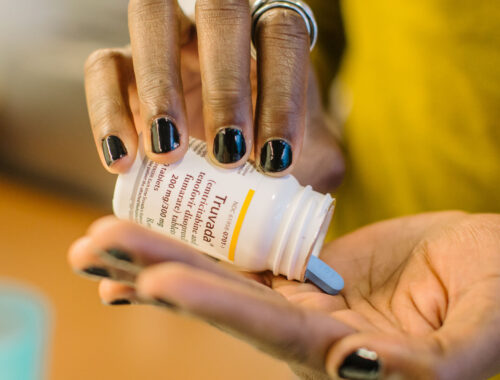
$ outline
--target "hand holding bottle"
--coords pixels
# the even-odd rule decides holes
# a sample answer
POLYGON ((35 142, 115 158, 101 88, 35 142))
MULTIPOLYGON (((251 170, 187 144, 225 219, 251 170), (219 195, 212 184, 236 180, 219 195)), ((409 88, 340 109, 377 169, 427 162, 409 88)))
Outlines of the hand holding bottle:
POLYGON ((273 356, 288 362, 292 369, 303 378, 330 378, 373 379, 391 375, 401 375, 406 379, 466 379, 487 377, 499 371, 500 341, 500 215, 469 215, 457 212, 442 212, 413 216, 376 223, 340 238, 325 247, 320 255, 323 260, 343 274, 346 281, 345 289, 338 295, 332 296, 322 293, 312 284, 290 281, 268 274, 241 274, 220 265, 183 244, 131 223, 109 217, 98 221, 89 229, 87 236, 76 241, 70 251, 70 261, 74 269, 95 279, 107 278, 100 283, 99 294, 106 304, 140 303, 151 304, 194 315, 247 341, 273 356))
POLYGON ((90 118, 95 141, 101 160, 106 168, 113 173, 123 173, 131 166, 137 150, 138 134, 142 132, 145 152, 153 160, 160 163, 173 163, 182 158, 187 149, 189 135, 205 139, 209 148, 209 156, 215 165, 230 168, 242 165, 252 155, 264 172, 274 176, 282 176, 294 170, 303 150, 308 170, 299 170, 307 176, 316 162, 330 161, 329 168, 324 168, 323 173, 331 173, 332 183, 336 184, 343 171, 343 161, 339 150, 326 130, 314 131, 324 126, 320 102, 309 65, 309 35, 303 19, 297 12, 283 8, 271 9, 261 16, 254 33, 259 60, 255 63, 250 56, 251 18, 249 0, 198 0, 196 4, 196 27, 183 13, 176 1, 158 1, 132 0, 129 5, 129 23, 131 46, 96 51, 89 57, 85 66, 85 87, 90 118))

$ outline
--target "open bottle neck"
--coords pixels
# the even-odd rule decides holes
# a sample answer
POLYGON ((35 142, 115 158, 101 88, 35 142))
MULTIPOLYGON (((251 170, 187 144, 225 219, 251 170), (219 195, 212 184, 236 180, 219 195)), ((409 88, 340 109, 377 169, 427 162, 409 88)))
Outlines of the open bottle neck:
POLYGON ((297 193, 291 203, 283 218, 271 250, 270 263, 270 267, 275 275, 281 274, 287 276, 288 279, 303 280, 306 266, 308 260, 311 255, 318 255, 322 246, 324 238, 332 217, 334 209, 334 199, 328 194, 324 195, 314 191, 310 186, 306 186, 297 193))

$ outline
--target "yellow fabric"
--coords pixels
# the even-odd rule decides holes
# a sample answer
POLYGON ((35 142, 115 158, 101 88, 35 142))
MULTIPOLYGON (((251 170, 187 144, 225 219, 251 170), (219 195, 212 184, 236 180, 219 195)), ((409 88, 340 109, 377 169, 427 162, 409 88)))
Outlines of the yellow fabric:
MULTIPOLYGON (((411 0, 407 1, 385 0, 344 0, 341 6, 346 31, 347 47, 338 82, 344 101, 351 104, 350 112, 342 128, 348 162, 346 179, 337 194, 337 208, 330 238, 378 220, 431 210, 458 209, 474 212, 500 212, 500 4, 494 0, 411 0)), ((329 23, 328 8, 334 8, 329 0, 310 0, 319 21, 329 23)), ((324 59, 332 56, 327 51, 315 55, 324 59)), ((323 61, 319 72, 323 77, 324 65, 323 61)), ((499 374, 491 380, 500 380, 499 374)), ((319 36, 331 40, 331 36, 319 36)))
MULTIPOLYGON (((343 136, 348 160, 347 176, 337 195, 338 205, 333 225, 336 234, 343 233, 368 223, 401 215, 441 209, 459 209, 474 212, 500 212, 500 6, 496 0, 413 0, 407 1, 385 0, 347 0, 341 3, 347 38, 347 49, 338 79, 345 99, 353 104, 344 126, 343 136)), ((328 4, 330 0, 313 0, 311 5, 328 4)))
MULTIPOLYGON (((347 176, 337 195, 337 208, 330 238, 374 221, 428 210, 459 209, 474 212, 500 212, 500 5, 495 0, 413 0, 407 1, 385 0, 345 0, 341 5, 346 30, 347 48, 338 82, 344 102, 351 103, 350 113, 343 126, 344 143, 348 161, 347 176)), ((328 35, 336 29, 328 25, 335 17, 334 0, 308 0, 320 24, 321 38, 331 41, 339 39, 328 35)), ((323 82, 332 77, 332 73, 325 73, 325 59, 334 72, 336 55, 331 46, 320 41, 317 48, 326 50, 313 53, 313 59, 323 82)), ((499 374, 490 380, 500 380, 499 374)))

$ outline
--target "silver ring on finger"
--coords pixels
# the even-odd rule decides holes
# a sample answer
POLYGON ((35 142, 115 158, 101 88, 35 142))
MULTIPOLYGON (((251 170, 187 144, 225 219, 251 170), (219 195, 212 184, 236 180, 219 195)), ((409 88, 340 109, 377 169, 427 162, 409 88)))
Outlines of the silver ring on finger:
POLYGON ((304 21, 310 38, 310 51, 312 51, 316 43, 318 27, 313 13, 310 7, 302 1, 294 0, 258 0, 253 3, 251 17, 252 17, 251 48, 251 54, 254 59, 257 57, 255 45, 255 37, 257 25, 260 18, 265 12, 275 8, 283 8, 291 10, 299 14, 304 21))

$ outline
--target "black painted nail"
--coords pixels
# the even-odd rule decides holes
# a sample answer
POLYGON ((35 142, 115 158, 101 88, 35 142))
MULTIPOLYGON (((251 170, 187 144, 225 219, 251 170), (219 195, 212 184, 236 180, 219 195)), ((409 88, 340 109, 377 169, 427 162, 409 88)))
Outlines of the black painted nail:
POLYGON ((260 166, 264 172, 280 172, 286 169, 291 165, 292 161, 292 150, 290 145, 285 141, 281 139, 275 139, 266 142, 263 146, 261 150, 260 161, 260 166))
POLYGON ((103 139, 102 140, 102 148, 105 160, 107 165, 109 166, 117 160, 127 155, 127 151, 123 143, 119 137, 111 135, 103 139))
POLYGON ((98 276, 100 277, 109 278, 110 276, 109 272, 106 269, 98 267, 89 267, 85 269, 84 268, 84 272, 90 275, 98 276))
POLYGON ((177 307, 176 305, 170 302, 163 299, 157 298, 156 297, 155 302, 161 306, 168 307, 166 308, 172 309, 176 309, 177 307))
POLYGON ((161 117, 154 120, 151 127, 151 134, 152 148, 153 152, 158 154, 170 152, 174 150, 179 147, 180 143, 180 139, 178 131, 175 125, 172 121, 165 117, 161 117))
POLYGON ((375 380, 379 378, 380 370, 381 367, 378 359, 378 355, 374 352, 364 348, 361 348, 347 356, 338 371, 339 376, 346 379, 357 380, 375 380))
POLYGON ((246 145, 243 133, 239 129, 231 128, 224 128, 219 131, 215 137, 214 141, 213 152, 215 158, 221 163, 225 164, 237 162, 246 154, 246 145))
POLYGON ((130 305, 131 303, 131 301, 127 299, 117 299, 112 301, 108 304, 113 305, 130 305))
POLYGON ((132 263, 133 261, 132 257, 127 253, 119 249, 109 249, 105 251, 107 252, 106 253, 119 260, 120 260, 132 263))

